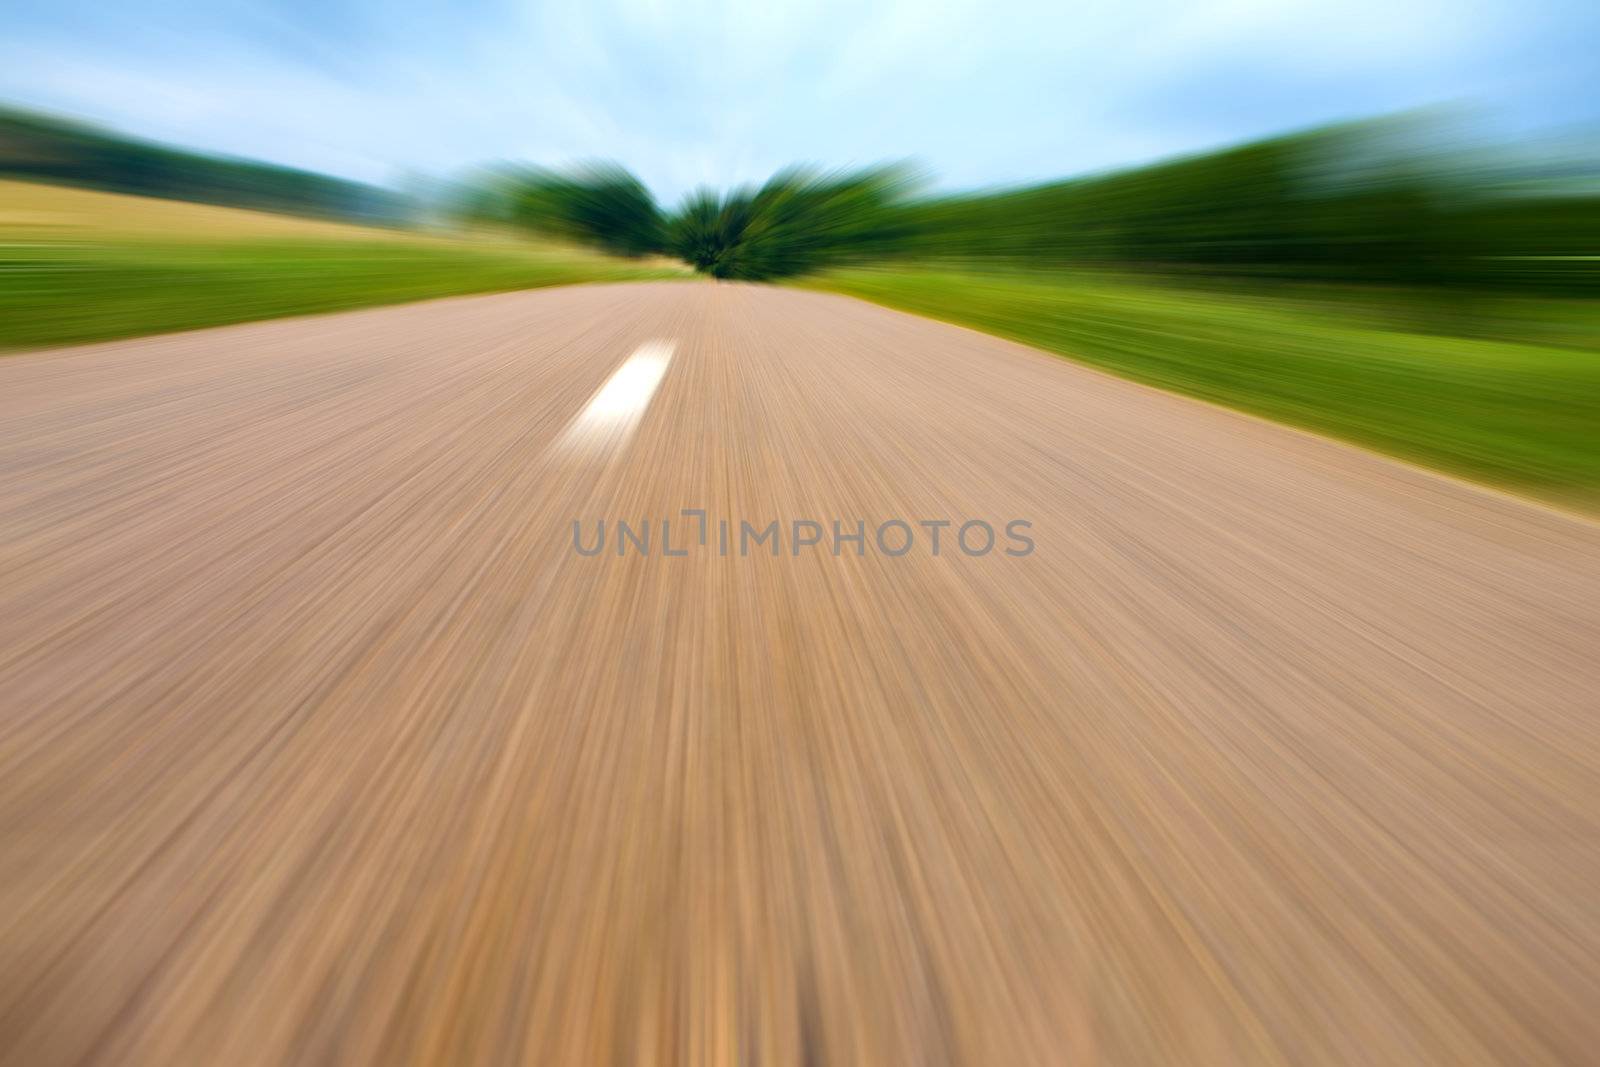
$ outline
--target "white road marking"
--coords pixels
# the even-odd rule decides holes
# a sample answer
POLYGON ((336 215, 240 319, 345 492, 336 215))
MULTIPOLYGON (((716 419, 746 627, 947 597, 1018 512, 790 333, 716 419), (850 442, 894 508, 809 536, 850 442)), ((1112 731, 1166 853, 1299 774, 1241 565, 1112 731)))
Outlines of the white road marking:
POLYGON ((644 343, 615 371, 563 433, 557 445, 563 450, 591 452, 600 449, 614 449, 626 441, 644 413, 670 362, 676 346, 674 342, 656 340, 644 343))

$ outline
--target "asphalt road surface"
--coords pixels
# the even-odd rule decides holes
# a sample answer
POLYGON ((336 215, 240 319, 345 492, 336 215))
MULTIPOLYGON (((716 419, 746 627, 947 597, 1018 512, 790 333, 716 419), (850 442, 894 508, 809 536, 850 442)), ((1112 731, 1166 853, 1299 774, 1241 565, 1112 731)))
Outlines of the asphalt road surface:
POLYGON ((1579 1064, 1600 1052, 1600 526, 1312 437, 1128 383, 989 337, 820 293, 693 282, 565 288, 241 326, 0 359, 0 1062, 9 1065, 498 1064, 1579 1064))

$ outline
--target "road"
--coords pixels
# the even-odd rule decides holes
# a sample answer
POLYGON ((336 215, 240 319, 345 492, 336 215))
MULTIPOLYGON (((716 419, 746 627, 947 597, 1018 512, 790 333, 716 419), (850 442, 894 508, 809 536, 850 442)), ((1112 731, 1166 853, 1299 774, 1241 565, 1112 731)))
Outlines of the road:
POLYGON ((990 338, 821 293, 694 282, 585 287, 444 301, 6 357, 0 369, 0 1064, 77 1064, 1513 1064, 1593 1062, 1600 1024, 1600 526, 990 338), (674 519, 668 542, 589 554, 598 522, 674 519), (997 531, 993 550, 968 555, 953 538, 975 519, 997 531), (739 522, 780 536, 738 552, 739 522))

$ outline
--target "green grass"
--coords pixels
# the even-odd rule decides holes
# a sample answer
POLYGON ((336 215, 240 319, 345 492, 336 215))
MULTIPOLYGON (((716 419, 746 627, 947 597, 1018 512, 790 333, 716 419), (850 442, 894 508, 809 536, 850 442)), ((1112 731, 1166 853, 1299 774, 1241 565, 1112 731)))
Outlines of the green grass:
POLYGON ((251 237, 201 242, 97 237, 92 243, 24 242, 0 244, 0 349, 65 344, 454 295, 585 282, 679 276, 675 270, 574 251, 519 247, 509 242, 442 241, 418 238, 251 237))
POLYGON ((584 282, 687 275, 687 268, 613 258, 574 247, 516 239, 504 234, 459 234, 447 236, 52 185, 0 180, 0 350, 73 343, 445 296, 584 282))
MULTIPOLYGON (((1543 304, 1542 320, 1560 320, 1560 328, 1533 330, 1537 343, 1484 336, 1456 336, 1341 307, 1339 302, 1178 287, 1150 281, 1070 273, 917 268, 834 270, 804 283, 1021 341, 1144 382, 1345 439, 1427 465, 1586 510, 1600 506, 1600 352, 1593 344, 1594 307, 1591 303, 1543 304), (1574 343, 1548 343, 1553 335, 1574 343)), ((1518 321, 1510 312, 1495 318, 1502 326, 1518 321)))

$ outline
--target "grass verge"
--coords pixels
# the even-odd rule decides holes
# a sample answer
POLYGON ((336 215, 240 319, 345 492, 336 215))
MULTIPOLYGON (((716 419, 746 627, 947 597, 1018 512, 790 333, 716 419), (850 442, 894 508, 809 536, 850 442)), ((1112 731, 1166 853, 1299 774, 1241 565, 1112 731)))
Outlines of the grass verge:
POLYGON ((67 344, 446 296, 585 282, 677 277, 687 272, 667 265, 622 260, 572 248, 500 239, 446 238, 297 219, 247 211, 10 182, 0 184, 0 350, 67 344))
MULTIPOLYGON (((1585 344, 1562 345, 1422 332, 1324 304, 1231 292, 1204 291, 1139 280, 1065 273, 879 268, 836 271, 812 277, 805 284, 974 328, 1064 355, 1145 383, 1184 393, 1348 440, 1416 462, 1591 512, 1600 509, 1600 350, 1585 344)), ((1592 307, 1570 308, 1571 322, 1589 323, 1592 307)))

